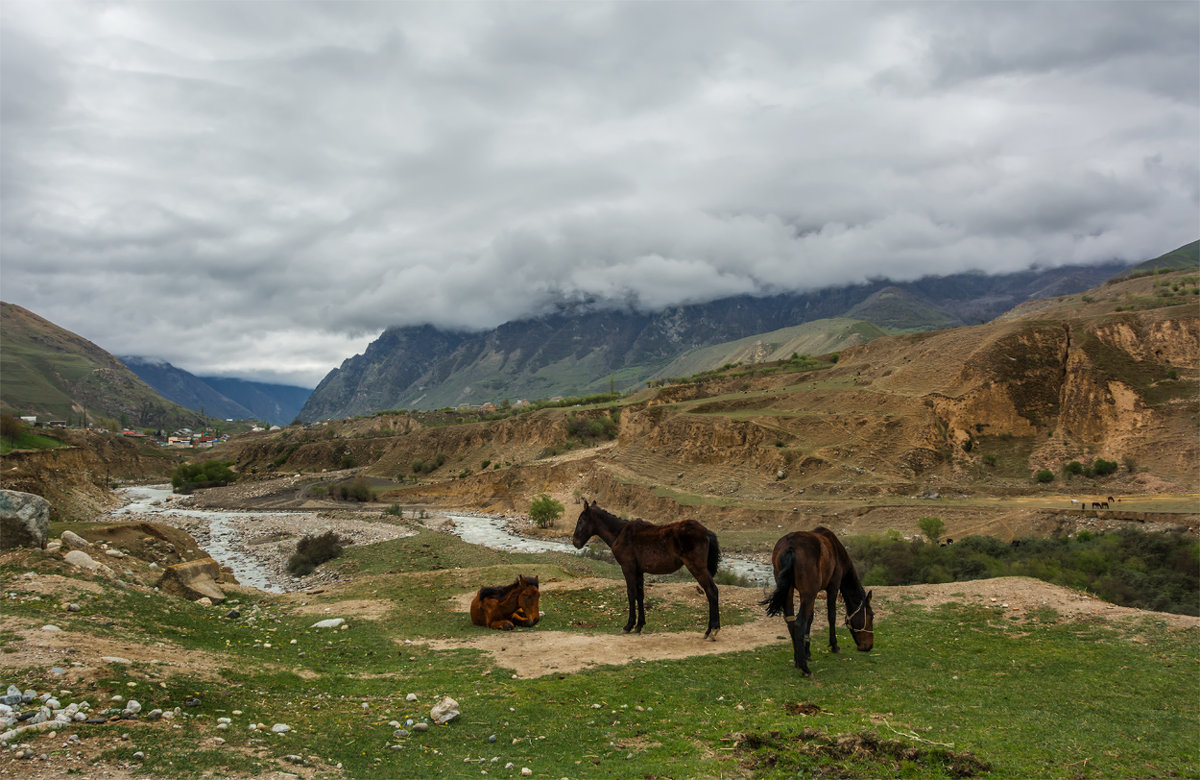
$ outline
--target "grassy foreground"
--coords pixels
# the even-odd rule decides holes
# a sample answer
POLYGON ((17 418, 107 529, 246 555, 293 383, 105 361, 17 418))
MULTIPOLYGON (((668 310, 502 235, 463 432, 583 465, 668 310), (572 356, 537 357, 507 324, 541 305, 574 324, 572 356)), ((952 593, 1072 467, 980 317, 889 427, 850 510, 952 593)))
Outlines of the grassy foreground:
MULTIPOLYGON (((351 583, 307 598, 309 610, 323 598, 354 599, 358 609, 330 605, 329 614, 303 614, 297 598, 241 598, 238 618, 226 617, 231 605, 205 608, 150 590, 79 575, 48 554, 35 553, 21 565, 0 566, 6 616, 125 642, 159 646, 164 658, 179 648, 195 661, 188 670, 150 663, 108 664, 73 690, 52 678, 49 666, 71 666, 68 654, 43 667, 4 671, 2 681, 104 706, 111 695, 137 696, 144 709, 182 707, 186 715, 167 722, 125 721, 70 729, 82 739, 114 744, 99 755, 108 762, 135 761, 141 772, 167 777, 250 775, 279 770, 319 777, 520 777, 525 766, 537 777, 1133 777, 1200 776, 1200 651, 1196 631, 1174 631, 1152 617, 1136 623, 1064 622, 1050 609, 1019 622, 999 610, 962 605, 932 608, 876 597, 876 651, 856 654, 847 634, 839 657, 815 642, 814 678, 804 680, 791 665, 789 644, 712 656, 624 665, 520 680, 476 650, 433 651, 416 640, 478 636, 480 631, 452 607, 454 597, 484 583, 503 583, 519 571, 560 578, 614 574, 598 561, 480 551, 443 535, 425 533, 352 551, 343 565, 351 583), (463 715, 447 725, 397 738, 389 721, 421 720, 443 694, 458 700, 463 715), (33 570, 70 577, 55 598, 34 598, 24 573, 33 570), (323 615, 348 618, 345 631, 310 627, 323 615), (268 732, 275 722, 292 727, 285 735, 268 732), (68 600, 80 604, 78 613, 61 609, 68 600)), ((623 619, 623 596, 618 586, 544 594, 542 625, 509 635, 513 644, 538 631, 615 632, 623 619)), ((651 629, 700 631, 703 617, 694 605, 649 602, 651 629)), ((70 749, 60 736, 31 740, 39 753, 70 749)), ((0 633, 0 652, 13 652, 25 639, 9 629, 0 633)), ((755 619, 757 614, 730 610, 726 623, 755 619)))

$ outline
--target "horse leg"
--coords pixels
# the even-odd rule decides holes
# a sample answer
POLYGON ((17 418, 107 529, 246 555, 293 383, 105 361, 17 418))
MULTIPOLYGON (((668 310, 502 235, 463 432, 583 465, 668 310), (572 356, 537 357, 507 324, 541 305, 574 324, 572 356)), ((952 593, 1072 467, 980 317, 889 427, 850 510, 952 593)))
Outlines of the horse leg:
POLYGON ((800 613, 797 617, 796 622, 791 623, 790 627, 793 631, 793 639, 794 653, 797 657, 798 661, 797 665, 806 677, 811 676, 811 672, 806 661, 812 658, 811 651, 811 626, 814 614, 815 600, 811 596, 802 599, 800 613), (799 636, 799 642, 797 642, 797 632, 799 636))
POLYGON ((632 630, 637 622, 639 607, 643 610, 642 624, 637 626, 640 634, 641 625, 644 625, 644 608, 642 604, 640 595, 641 589, 641 573, 632 565, 627 568, 623 567, 626 584, 629 615, 628 620, 622 631, 627 634, 632 630))
POLYGON ((637 621, 633 631, 640 634, 646 622, 644 608, 644 573, 640 571, 637 573, 636 584, 637 621))
POLYGON ((709 610, 708 625, 704 637, 715 641, 720 629, 718 594, 718 589, 712 577, 705 566, 695 566, 689 562, 685 564, 689 571, 695 578, 706 595, 709 610))
POLYGON ((827 606, 829 629, 829 640, 832 653, 839 653, 839 648, 836 635, 837 590, 835 587, 831 587, 826 590, 827 598, 827 606))

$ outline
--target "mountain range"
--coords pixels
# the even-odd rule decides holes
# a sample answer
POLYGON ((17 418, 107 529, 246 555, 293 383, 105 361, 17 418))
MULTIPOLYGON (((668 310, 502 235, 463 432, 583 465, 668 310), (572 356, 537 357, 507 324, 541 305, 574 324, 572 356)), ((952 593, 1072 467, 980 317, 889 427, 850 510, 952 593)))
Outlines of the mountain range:
MULTIPOLYGON (((831 320, 830 328, 845 335, 847 341, 822 336, 823 351, 832 351, 865 341, 864 330, 847 331, 846 318, 875 326, 880 334, 914 332, 984 322, 1026 301, 1084 291, 1129 268, 1125 262, 1092 266, 1069 266, 997 275, 970 273, 901 282, 880 279, 857 285, 758 297, 745 295, 651 312, 605 308, 596 304, 567 307, 550 315, 509 322, 487 332, 467 333, 441 330, 428 325, 387 328, 362 354, 347 359, 322 380, 298 414, 302 421, 340 418, 389 409, 433 409, 469 404, 584 395, 634 388, 647 381, 672 375, 675 361, 688 352, 821 320, 831 320)), ((703 369, 721 365, 692 361, 688 364, 703 369)), ((717 360, 731 349, 712 353, 717 360)))
POLYGON ((165 398, 187 408, 215 417, 233 420, 259 420, 275 425, 285 426, 294 421, 311 391, 302 387, 229 378, 196 376, 167 362, 148 359, 136 356, 122 356, 118 359, 165 398))

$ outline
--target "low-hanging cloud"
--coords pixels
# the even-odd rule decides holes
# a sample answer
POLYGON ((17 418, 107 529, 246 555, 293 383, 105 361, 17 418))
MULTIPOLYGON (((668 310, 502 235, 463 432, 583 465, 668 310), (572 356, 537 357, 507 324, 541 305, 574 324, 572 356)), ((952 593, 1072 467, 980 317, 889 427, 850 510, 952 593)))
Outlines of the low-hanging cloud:
POLYGON ((969 270, 989 272, 1155 256, 1200 236, 1200 7, 1193 3, 592 3, 581 4, 354 3, 77 3, 10 0, 0 7, 0 283, 3 296, 117 353, 165 359, 194 372, 313 384, 389 326, 429 323, 451 329, 483 329, 578 301, 648 310, 731 295, 801 291, 884 276, 902 280, 969 270))

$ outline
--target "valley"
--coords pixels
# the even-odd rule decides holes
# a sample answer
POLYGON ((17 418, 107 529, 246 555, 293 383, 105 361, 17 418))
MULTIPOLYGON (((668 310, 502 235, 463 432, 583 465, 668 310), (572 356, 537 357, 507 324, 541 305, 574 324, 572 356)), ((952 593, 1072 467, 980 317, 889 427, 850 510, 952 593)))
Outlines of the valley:
POLYGON ((811 681, 797 676, 783 623, 761 613, 762 580, 732 571, 735 559, 763 565, 776 538, 822 524, 838 533, 865 571, 867 552, 895 539, 953 562, 987 546, 1101 538, 1111 549, 1130 528, 1181 542, 1189 572, 1200 525, 1200 317, 1191 294, 1160 296, 1162 279, 1147 276, 1020 308, 990 324, 878 338, 830 354, 727 366, 624 394, 505 410, 392 411, 237 435, 210 449, 186 453, 96 432, 61 431, 62 447, 0 455, 5 488, 37 493, 51 501, 51 538, 77 533, 102 570, 68 564, 61 546, 0 553, 7 622, 0 636, 0 685, 89 704, 91 717, 62 730, 20 732, 0 754, 0 773, 49 779, 72 771, 113 778, 153 776, 462 777, 463 772, 554 777, 685 776, 783 777, 813 771, 859 776, 1006 777, 1045 773, 1119 776, 1193 772, 1199 617, 1115 605, 1080 589, 1009 574, 933 584, 873 585, 878 641, 873 652, 829 654, 818 619, 811 681), (646 633, 622 635, 626 597, 618 568, 603 556, 563 551, 584 497, 626 517, 665 522, 692 517, 716 532, 730 563, 720 586, 723 628, 718 642, 702 641, 703 599, 687 575, 649 578, 646 633), (470 624, 465 605, 480 586, 510 582, 518 574, 540 577, 543 622, 515 632, 487 632, 470 624), (228 553, 257 561, 256 575, 229 562, 218 578, 224 602, 210 605, 173 596, 161 586, 164 567, 228 553), (166 495, 122 508, 129 486, 166 483, 179 463, 212 459, 230 463, 237 480, 182 496, 166 495), (329 528, 347 536, 346 551, 304 579, 292 580, 282 567, 301 536, 329 528), (452 531, 463 515, 486 516, 499 529, 542 544, 501 550, 452 531), (463 718, 417 731, 442 695, 460 702, 463 718), (561 502, 565 511, 544 528, 529 522, 531 503, 542 494, 561 502), (941 546, 919 543, 930 517, 942 521, 941 546), (1060 712, 1082 685, 1092 693, 1074 713, 1060 712))

